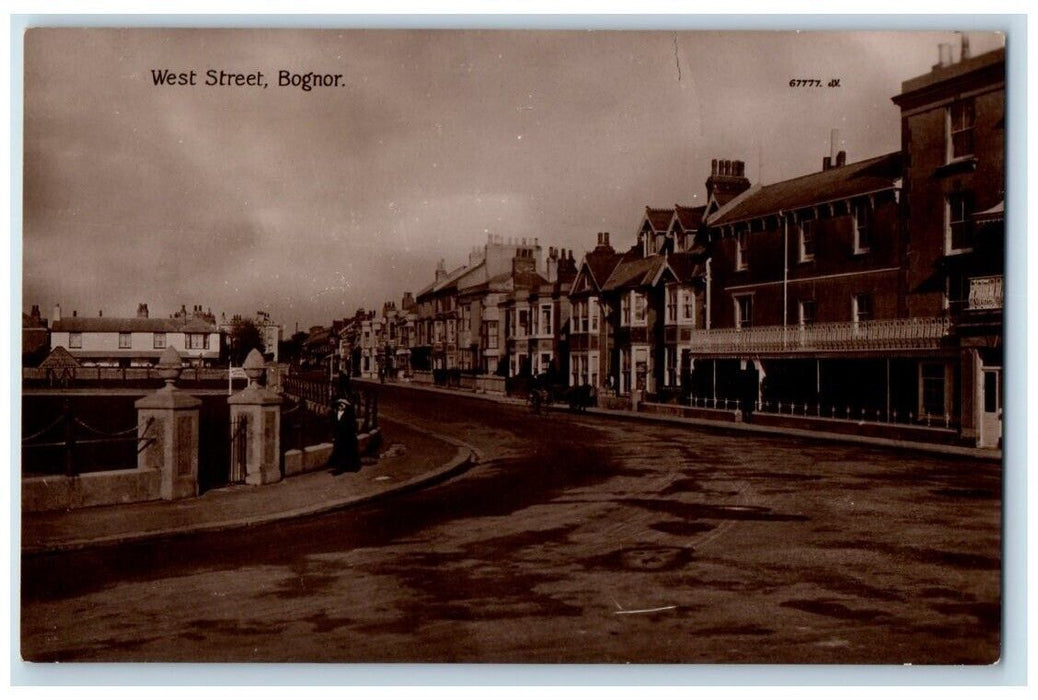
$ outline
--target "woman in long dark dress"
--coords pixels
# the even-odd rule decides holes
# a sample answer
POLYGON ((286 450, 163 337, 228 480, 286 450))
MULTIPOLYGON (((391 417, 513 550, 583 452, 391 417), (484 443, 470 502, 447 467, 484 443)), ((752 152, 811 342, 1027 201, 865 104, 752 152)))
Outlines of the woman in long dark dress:
POLYGON ((333 474, 339 474, 358 471, 360 467, 355 410, 347 398, 341 398, 337 401, 336 410, 333 416, 333 448, 327 466, 331 468, 333 474))

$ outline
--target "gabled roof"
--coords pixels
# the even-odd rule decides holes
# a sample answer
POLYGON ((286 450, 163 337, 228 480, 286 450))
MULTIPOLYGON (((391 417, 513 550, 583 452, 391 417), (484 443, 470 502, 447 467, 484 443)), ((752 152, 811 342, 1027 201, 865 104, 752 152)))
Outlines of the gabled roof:
POLYGON ((677 281, 683 283, 691 281, 705 273, 705 249, 700 247, 692 251, 672 254, 667 257, 668 266, 675 276, 677 281))
POLYGON ((677 204, 674 209, 674 213, 673 217, 685 231, 694 231, 698 229, 701 224, 706 209, 706 205, 695 207, 685 207, 677 204))
POLYGON ((602 291, 610 291, 625 288, 633 288, 650 285, 659 273, 661 268, 667 264, 664 256, 656 255, 648 257, 639 257, 632 249, 614 269, 607 280, 602 286, 602 291))
POLYGON ((655 231, 667 231, 675 210, 671 208, 657 209, 646 206, 645 213, 645 219, 648 221, 655 231))
POLYGON ((61 369, 80 366, 79 362, 62 346, 56 346, 41 363, 39 367, 43 369, 61 369))
POLYGON ((746 190, 708 218, 710 227, 774 215, 781 211, 787 211, 893 188, 902 174, 901 152, 894 152, 874 158, 768 185, 759 185, 746 190))
POLYGON ((128 318, 75 316, 54 321, 52 330, 58 332, 173 332, 215 333, 219 331, 216 325, 198 318, 183 319, 171 318, 148 318, 138 317, 128 318))
POLYGON ((618 253, 611 248, 598 248, 586 254, 581 268, 587 267, 591 283, 596 289, 600 290, 613 271, 623 258, 623 254, 618 253))

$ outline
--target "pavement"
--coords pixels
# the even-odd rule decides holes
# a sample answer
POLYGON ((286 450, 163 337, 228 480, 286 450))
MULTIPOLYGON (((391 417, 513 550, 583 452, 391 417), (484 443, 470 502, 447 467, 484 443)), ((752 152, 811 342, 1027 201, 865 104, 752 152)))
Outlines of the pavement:
MULTIPOLYGON (((623 420, 634 420, 648 423, 685 425, 724 431, 753 433, 837 442, 862 444, 941 455, 964 457, 995 461, 1001 461, 1004 453, 999 449, 989 449, 916 441, 891 439, 859 434, 771 426, 748 423, 673 416, 627 410, 595 408, 587 408, 584 414, 623 420)), ((526 405, 526 400, 506 396, 402 382, 394 382, 389 386, 402 387, 414 390, 474 398, 509 405, 526 405)), ((554 405, 550 407, 542 407, 542 411, 569 411, 567 406, 554 405)), ((377 382, 356 379, 354 383, 378 386, 377 382)))
POLYGON ((290 477, 273 484, 259 486, 237 485, 211 490, 198 497, 174 501, 158 501, 51 512, 22 514, 22 552, 26 554, 57 552, 153 540, 264 524, 286 519, 315 515, 371 502, 446 479, 465 471, 482 457, 477 449, 448 436, 423 430, 411 425, 382 418, 380 422, 385 441, 381 449, 383 456, 377 463, 363 466, 359 472, 335 475, 324 469, 290 477))

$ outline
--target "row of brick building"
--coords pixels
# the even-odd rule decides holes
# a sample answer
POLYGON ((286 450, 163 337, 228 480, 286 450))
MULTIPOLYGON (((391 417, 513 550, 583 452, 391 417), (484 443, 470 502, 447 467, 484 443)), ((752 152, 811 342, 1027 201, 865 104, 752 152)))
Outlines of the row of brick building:
POLYGON ((849 164, 843 152, 829 154, 818 172, 767 185, 749 183, 743 161, 713 160, 703 207, 646 208, 631 247, 614 249, 609 233, 599 232, 595 247, 576 260, 572 252, 549 247, 545 258, 538 239, 504 240, 493 237, 452 272, 441 262, 429 287, 366 317, 344 341, 356 373, 406 376, 418 370, 513 376, 550 374, 570 385, 592 385, 603 395, 713 407, 737 405, 747 410, 788 412, 821 417, 944 426, 969 443, 995 447, 1001 440, 1005 165, 1005 50, 954 61, 943 59, 927 74, 905 81, 893 101, 901 110, 901 149, 849 164))

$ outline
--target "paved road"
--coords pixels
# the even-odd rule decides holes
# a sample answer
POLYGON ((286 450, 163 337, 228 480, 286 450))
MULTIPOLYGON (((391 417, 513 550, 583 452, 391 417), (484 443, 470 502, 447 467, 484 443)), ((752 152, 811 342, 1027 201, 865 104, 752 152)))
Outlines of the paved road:
POLYGON ((243 531, 103 551, 23 559, 23 656, 39 660, 637 662, 744 663, 991 663, 999 656, 1001 470, 996 463, 907 455, 879 449, 737 435, 562 414, 534 417, 519 408, 386 386, 380 403, 383 414, 468 440, 485 454, 484 463, 458 479, 372 507, 243 531))

